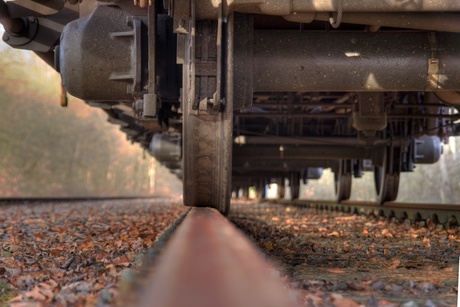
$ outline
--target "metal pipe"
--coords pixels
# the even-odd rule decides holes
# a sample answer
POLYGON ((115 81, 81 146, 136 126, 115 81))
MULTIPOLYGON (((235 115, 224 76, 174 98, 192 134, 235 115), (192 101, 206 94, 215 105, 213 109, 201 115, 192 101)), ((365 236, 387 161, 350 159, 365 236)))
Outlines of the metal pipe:
POLYGON ((329 167, 333 164, 331 160, 320 160, 322 159, 314 160, 291 160, 283 161, 285 160, 274 161, 273 159, 265 160, 261 160, 256 157, 235 157, 232 166, 233 170, 236 170, 240 172, 254 170, 266 171, 269 172, 273 170, 289 170, 300 169, 310 167, 325 167, 323 168, 329 167))
POLYGON ((243 118, 261 118, 265 117, 272 118, 314 118, 329 119, 333 119, 348 118, 347 114, 325 113, 297 113, 293 114, 287 113, 275 113, 267 112, 265 113, 236 113, 235 116, 243 118))
POLYGON ((273 107, 279 107, 288 106, 293 107, 314 108, 318 107, 335 108, 352 108, 354 104, 345 104, 325 103, 308 103, 310 102, 302 103, 296 103, 292 104, 282 103, 256 103, 258 102, 254 103, 253 104, 254 107, 264 107, 268 108, 273 107))
POLYGON ((4 27, 6 31, 14 34, 18 34, 24 31, 25 27, 24 21, 20 18, 11 18, 9 13, 8 11, 8 7, 4 0, 0 0, 0 23, 4 27))
MULTIPOLYGON (((323 119, 345 119, 351 117, 347 114, 338 113, 297 113, 293 114, 287 113, 275 113, 268 112, 264 113, 236 113, 235 116, 242 118, 301 118, 316 119, 314 118, 323 119)), ((392 114, 388 114, 388 118, 393 119, 427 119, 434 118, 456 120, 460 119, 460 114, 392 114)))
MULTIPOLYGON (((303 0, 279 0, 275 1, 271 0, 226 0, 230 10, 241 12, 258 13, 273 15, 288 15, 295 12, 299 13, 318 12, 337 12, 338 8, 338 1, 312 0, 307 1, 303 0)), ((343 2, 343 12, 433 12, 456 11, 460 11, 460 2, 456 0, 434 0, 426 1, 422 0, 414 1, 394 1, 356 0, 348 0, 343 2)), ((204 3, 204 0, 199 1, 204 3)))
MULTIPOLYGON (((353 13, 349 12, 342 15, 342 23, 367 25, 377 27, 390 27, 431 31, 448 32, 460 33, 460 14, 437 12, 439 13, 372 13, 368 12, 364 13, 353 13)), ((315 20, 328 22, 330 17, 328 13, 303 13, 286 16, 282 16, 287 20, 292 22, 309 23, 315 20)))
POLYGON ((373 146, 381 146, 386 145, 390 142, 387 140, 376 140, 371 143, 367 140, 350 137, 293 137, 271 136, 267 137, 259 136, 236 136, 234 142, 235 144, 244 145, 315 145, 338 145, 349 146, 364 147, 372 145, 373 146))
MULTIPOLYGON (((279 16, 317 12, 329 13, 338 11, 338 5, 337 1, 327 0, 275 0, 226 0, 224 4, 225 14, 229 14, 232 12, 237 12, 251 14, 259 14, 279 16)), ((456 0, 424 0, 402 1, 351 0, 343 1, 342 13, 354 12, 360 12, 364 13, 373 12, 377 13, 406 12, 453 12, 460 11, 460 2, 456 0)), ((198 20, 203 19, 217 19, 218 11, 215 1, 203 0, 195 0, 197 10, 196 17, 198 20)))
POLYGON ((317 91, 417 91, 458 90, 460 86, 460 35, 451 33, 438 33, 434 36, 423 32, 392 32, 370 33, 335 32, 267 31, 257 30, 254 36, 254 92, 268 91, 277 92, 290 91, 294 92, 317 91))
POLYGON ((375 147, 369 148, 350 146, 339 146, 335 145, 331 146, 323 145, 301 146, 283 146, 282 150, 280 150, 280 146, 266 145, 268 146, 233 146, 233 152, 234 160, 238 160, 238 157, 257 157, 262 160, 312 160, 310 159, 316 160, 320 159, 325 160, 354 159, 374 159, 381 147, 375 147))

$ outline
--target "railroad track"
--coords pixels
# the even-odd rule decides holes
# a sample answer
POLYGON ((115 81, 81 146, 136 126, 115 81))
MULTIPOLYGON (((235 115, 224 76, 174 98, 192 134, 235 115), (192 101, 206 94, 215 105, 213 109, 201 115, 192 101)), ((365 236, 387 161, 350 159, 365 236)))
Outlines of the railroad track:
POLYGON ((171 230, 156 242, 162 249, 166 240, 171 239, 158 258, 158 254, 154 249, 147 257, 145 270, 151 272, 151 266, 155 264, 154 274, 144 274, 142 283, 145 288, 137 293, 135 297, 123 298, 124 303, 140 306, 156 306, 160 307, 173 306, 207 307, 222 306, 226 307, 247 306, 298 306, 295 296, 289 295, 289 291, 281 282, 275 269, 264 260, 263 256, 248 239, 215 209, 205 208, 193 208, 188 212, 186 217, 180 218, 180 225, 173 225, 171 230))
MULTIPOLYGON (((16 210, 14 206, 7 206, 4 212, 13 211, 17 219, 22 219, 28 231, 19 233, 24 241, 30 236, 31 242, 35 241, 35 233, 43 235, 52 220, 75 220, 76 227, 83 233, 76 236, 86 247, 103 243, 97 236, 83 235, 86 229, 113 237, 115 231, 122 231, 135 220, 129 210, 145 222, 147 214, 160 214, 155 225, 174 212, 174 222, 154 243, 148 250, 138 273, 122 280, 117 287, 120 291, 118 303, 123 306, 306 306, 341 306, 347 303, 374 306, 388 305, 397 306, 410 302, 430 306, 453 306, 457 295, 458 257, 460 250, 460 230, 451 217, 458 217, 457 207, 442 205, 432 206, 426 205, 401 207, 396 203, 389 203, 379 206, 371 203, 349 202, 340 205, 323 201, 293 201, 255 203, 250 201, 236 201, 228 218, 224 217, 214 209, 202 208, 185 209, 181 206, 165 206, 161 199, 126 201, 124 206, 116 201, 108 202, 95 214, 98 202, 83 203, 83 209, 64 208, 58 211, 56 205, 48 205, 49 209, 34 205, 32 210, 16 210), (107 223, 119 225, 106 232, 107 223), (435 223, 434 214, 443 226, 435 223), (380 214, 394 219, 379 218, 380 214), (86 227, 81 227, 82 221, 87 221, 86 227)), ((107 250, 108 259, 102 262, 91 260, 99 246, 77 254, 85 274, 77 273, 76 278, 64 277, 62 289, 79 283, 90 285, 91 276, 103 279, 108 273, 107 262, 113 271, 113 263, 120 263, 125 254, 107 250), (102 275, 93 276, 93 266, 101 266, 102 275)), ((53 263, 67 263, 65 255, 58 255, 53 263)), ((8 250, 12 258, 19 259, 15 253, 22 255, 21 251, 8 250)), ((51 262, 41 257, 41 266, 51 262)), ((107 293, 91 292, 101 298, 107 293)), ((43 269, 31 267, 32 271, 43 269)))
MULTIPOLYGON (((244 221, 245 217, 239 206, 236 210, 236 217, 230 215, 230 220, 246 232, 246 236, 226 219, 213 209, 203 208, 192 208, 166 235, 155 243, 156 249, 151 253, 144 272, 141 290, 136 293, 135 300, 129 299, 134 305, 145 306, 295 306, 314 301, 307 298, 313 294, 305 294, 305 290, 322 293, 323 289, 312 290, 311 280, 321 278, 329 283, 339 280, 344 280, 345 276, 356 279, 356 274, 374 274, 372 269, 354 268, 341 264, 339 268, 334 267, 337 256, 333 256, 323 253, 304 257, 322 258, 332 265, 323 269, 321 265, 304 268, 310 275, 307 282, 292 281, 288 283, 288 274, 284 273, 284 282, 280 282, 278 270, 296 270, 291 268, 285 269, 279 267, 275 269, 265 260, 278 261, 272 257, 273 247, 264 250, 265 242, 249 242, 248 235, 257 241, 260 235, 249 230, 254 227, 243 221, 243 227, 238 220, 239 215, 244 221), (260 253, 261 248, 265 256, 260 253), (254 243, 260 247, 255 248, 254 243)), ((425 225, 434 223, 439 231, 439 224, 444 224, 446 228, 458 227, 457 219, 460 207, 440 205, 434 209, 429 205, 413 205, 390 203, 380 206, 371 203, 349 202, 340 205, 322 201, 283 201, 284 208, 298 208, 305 211, 332 212, 343 215, 349 212, 351 217, 358 212, 362 215, 394 217, 393 224, 407 224, 408 219, 412 224, 429 218, 425 225)), ((342 294, 332 293, 320 298, 322 302, 315 306, 326 306, 330 304, 350 301, 364 303, 373 306, 378 306, 387 299, 392 298, 396 305, 411 301, 411 295, 397 293, 396 297, 390 291, 404 289, 404 283, 387 285, 380 281, 372 283, 372 292, 385 291, 389 292, 378 295, 367 291, 371 282, 342 282, 343 289, 335 285, 333 291, 342 290, 342 294), (385 290, 379 289, 379 283, 385 284, 385 290), (346 298, 341 296, 346 293, 346 298)), ((397 270, 393 271, 395 275, 407 274, 407 282, 415 288, 429 287, 430 283, 421 280, 429 277, 421 274, 421 279, 416 279, 411 272, 401 273, 407 262, 403 262, 397 270)), ((447 295, 447 300, 453 301, 451 296, 439 286, 439 293, 433 294, 436 304, 445 299, 437 296, 447 295)), ((267 204, 247 206, 250 210, 262 206, 260 212, 267 212, 267 204)), ((445 282, 454 275, 449 267, 445 282)), ((277 246, 277 240, 284 241, 275 235, 272 242, 277 246)), ((431 301, 429 295, 423 298, 428 305, 431 301)), ((347 255, 340 259, 345 264, 347 255)), ((355 256, 348 256, 354 262, 355 256)), ((445 264, 442 270, 447 270, 445 264)), ((384 266, 383 271, 389 271, 384 266)), ((249 213, 248 218, 253 219, 249 213)), ((383 274, 377 270, 377 274, 383 274)))
POLYGON ((344 201, 339 204, 333 201, 309 200, 274 200, 273 203, 277 203, 285 205, 292 205, 328 211, 332 211, 347 212, 393 218, 404 221, 408 220, 412 222, 426 221, 451 227, 459 226, 460 216, 460 205, 450 204, 423 204, 409 203, 387 202, 381 205, 374 202, 356 201, 344 201))
MULTIPOLYGON (((305 294, 305 284, 311 283, 295 281, 288 284, 289 277, 284 272, 283 283, 278 277, 280 268, 267 263, 267 259, 277 262, 272 256, 273 246, 264 251, 265 242, 249 242, 247 235, 256 241, 260 238, 259 234, 249 231, 256 223, 254 218, 250 217, 251 221, 248 230, 238 222, 238 216, 245 217, 238 207, 236 217, 230 215, 230 220, 246 231, 246 236, 214 209, 202 208, 193 208, 160 239, 156 242, 144 269, 141 291, 136 293, 134 300, 131 295, 129 301, 141 306, 300 306, 309 302, 316 306, 326 306, 348 302, 360 302, 372 306, 379 306, 392 296, 391 289, 403 289, 402 284, 385 286, 388 293, 382 296, 380 301, 371 293, 361 293, 365 288, 361 283, 343 282, 345 289, 334 286, 332 291, 345 290, 340 293, 332 293, 320 298, 322 302, 317 304, 308 300, 309 294, 305 294), (350 298, 341 297, 346 293, 350 298), (266 256, 262 257, 261 248, 266 256), (254 243, 260 246, 255 248, 254 243)), ((449 227, 459 227, 453 221, 459 212, 459 207, 444 205, 433 208, 428 205, 415 206, 411 205, 402 207, 396 203, 388 203, 381 207, 371 203, 353 202, 338 205, 331 202, 284 201, 282 202, 261 204, 264 213, 271 207, 299 208, 299 210, 324 211, 339 213, 348 212, 351 217, 356 211, 366 216, 370 214, 391 217, 401 221, 421 221, 427 216, 434 223, 441 223, 445 220, 449 227)), ((328 269, 314 266, 306 271, 308 280, 320 278, 332 284, 336 275, 346 273, 353 277, 358 272, 367 272, 367 269, 346 268, 342 265, 338 269, 332 264, 328 269)), ((408 284, 427 287, 432 284, 422 282, 407 272, 408 284)), ((325 259, 331 263, 337 260, 335 256, 323 252, 312 256, 325 259)), ((396 304, 410 302, 411 294, 393 298, 396 304)), ((284 239, 273 236, 274 246, 284 239)), ((379 281, 372 284, 375 293, 379 289, 379 281)), ((428 305, 431 301, 428 297, 423 297, 428 305)), ((314 292, 325 290, 309 288, 314 292)), ((441 293, 452 300, 448 293, 441 293)), ((395 275, 402 275, 399 269, 395 275)), ((382 272, 374 273, 380 277, 382 272)), ((450 275, 454 274, 449 268, 450 275)), ((261 205, 251 204, 256 207, 261 205)))

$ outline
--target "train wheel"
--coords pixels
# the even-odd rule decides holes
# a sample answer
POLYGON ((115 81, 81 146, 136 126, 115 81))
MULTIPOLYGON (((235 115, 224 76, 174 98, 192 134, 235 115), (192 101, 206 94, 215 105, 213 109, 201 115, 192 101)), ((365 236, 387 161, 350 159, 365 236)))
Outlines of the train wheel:
POLYGON ((277 181, 277 188, 278 198, 280 199, 284 199, 285 197, 285 178, 283 177, 279 177, 277 181))
POLYGON ((249 187, 246 185, 244 185, 242 189, 242 198, 245 199, 249 199, 249 187))
POLYGON ((335 197, 336 201, 340 203, 341 201, 349 199, 351 195, 352 181, 352 160, 340 160, 338 170, 334 173, 335 191, 335 197))
POLYGON ((220 87, 221 83, 215 80, 222 81, 223 69, 218 69, 222 63, 222 54, 219 54, 219 29, 218 22, 211 20, 197 21, 190 30, 190 36, 186 37, 185 60, 183 65, 182 116, 183 143, 184 193, 184 205, 198 207, 212 207, 224 214, 229 213, 231 190, 231 171, 233 119, 233 99, 229 98, 230 90, 224 90, 220 87), (206 66, 208 70, 197 68, 206 66))
POLYGON ((232 113, 227 111, 221 112, 216 115, 195 115, 189 114, 186 106, 183 115, 183 156, 184 178, 184 204, 188 206, 203 207, 211 207, 215 208, 224 214, 228 213, 230 205, 231 168, 232 120, 232 113))
POLYGON ((399 188, 399 180, 400 176, 399 163, 399 150, 394 149, 392 157, 389 153, 390 149, 386 149, 384 155, 383 162, 383 166, 374 166, 374 179, 376 190, 376 200, 378 204, 382 204, 385 202, 392 201, 396 200, 398 194, 399 188))
POLYGON ((298 172, 292 172, 291 174, 290 185, 291 195, 291 199, 294 200, 299 198, 300 190, 300 173, 298 172))
POLYGON ((266 184, 265 179, 261 179, 258 183, 258 185, 256 188, 256 196, 257 200, 261 201, 265 199, 266 197, 266 184))

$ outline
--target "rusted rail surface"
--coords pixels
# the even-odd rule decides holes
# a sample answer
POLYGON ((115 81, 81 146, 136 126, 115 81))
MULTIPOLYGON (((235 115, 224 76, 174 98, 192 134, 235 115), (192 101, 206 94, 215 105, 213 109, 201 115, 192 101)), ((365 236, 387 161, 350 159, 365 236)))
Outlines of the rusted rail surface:
POLYGON ((214 209, 204 208, 193 208, 172 236, 140 295, 139 302, 135 305, 144 306, 170 307, 179 306, 200 307, 273 306, 298 306, 295 296, 282 284, 274 270, 263 258, 260 252, 256 250, 252 243, 224 217, 214 209))
POLYGON ((431 204, 427 203, 423 204, 392 202, 385 202, 382 206, 374 202, 362 201, 344 201, 339 204, 335 201, 319 200, 267 200, 268 202, 279 203, 287 205, 295 205, 315 208, 325 210, 350 212, 354 212, 362 214, 372 214, 377 216, 394 217, 399 219, 420 220, 432 220, 433 222, 443 224, 447 226, 458 226, 460 221, 460 204, 431 204))

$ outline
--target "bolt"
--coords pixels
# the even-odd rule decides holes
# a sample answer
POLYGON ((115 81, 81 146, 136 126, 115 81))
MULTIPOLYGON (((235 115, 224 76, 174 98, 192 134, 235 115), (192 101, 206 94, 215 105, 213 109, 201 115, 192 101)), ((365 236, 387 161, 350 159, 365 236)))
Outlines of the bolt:
POLYGON ((28 21, 31 23, 35 23, 35 18, 33 17, 28 17, 28 21))
POLYGON ((3 41, 5 41, 5 42, 9 40, 10 37, 6 34, 4 34, 3 37, 3 41))

